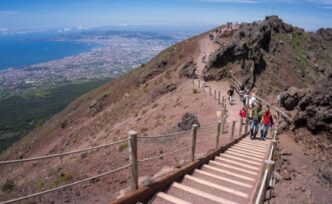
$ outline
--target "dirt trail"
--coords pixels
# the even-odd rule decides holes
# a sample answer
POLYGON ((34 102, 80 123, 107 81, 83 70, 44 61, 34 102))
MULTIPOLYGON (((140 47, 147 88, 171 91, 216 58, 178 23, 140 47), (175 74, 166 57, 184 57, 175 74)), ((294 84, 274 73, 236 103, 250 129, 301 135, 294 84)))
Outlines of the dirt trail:
MULTIPOLYGON (((219 48, 220 48, 220 45, 215 42, 214 40, 210 40, 208 34, 199 41, 199 51, 196 57, 195 56, 197 67, 197 72, 199 76, 200 79, 202 79, 203 72, 205 65, 206 64, 202 62, 202 57, 204 53, 206 54, 207 58, 215 51, 219 48)), ((242 104, 240 100, 239 94, 235 94, 233 98, 232 105, 227 100, 227 104, 228 116, 227 121, 230 125, 230 123, 235 120, 237 121, 240 119, 238 115, 238 113, 241 108, 242 104)), ((210 86, 212 90, 212 94, 214 94, 214 90, 219 91, 220 91, 220 93, 221 97, 225 97, 227 99, 227 90, 229 89, 229 85, 230 85, 228 81, 212 81, 210 82, 204 82, 206 86, 205 89, 206 92, 209 92, 209 88, 210 86)))

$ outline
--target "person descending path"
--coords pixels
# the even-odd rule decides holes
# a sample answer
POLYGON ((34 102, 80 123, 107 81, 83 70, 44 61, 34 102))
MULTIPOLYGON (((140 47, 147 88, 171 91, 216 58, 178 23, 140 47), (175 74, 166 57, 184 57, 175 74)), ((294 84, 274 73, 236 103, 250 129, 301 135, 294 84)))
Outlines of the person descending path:
POLYGON ((257 103, 254 107, 252 111, 252 118, 250 130, 250 137, 251 139, 255 139, 259 128, 259 124, 261 120, 262 114, 263 114, 262 111, 262 105, 259 103, 257 103))
POLYGON ((227 91, 228 99, 231 106, 232 104, 232 103, 234 92, 234 87, 231 86, 229 90, 227 91))
POLYGON ((270 127, 272 127, 273 123, 273 119, 272 114, 270 110, 270 107, 268 106, 266 106, 265 112, 263 114, 261 121, 261 138, 262 140, 266 140, 269 128, 270 127))

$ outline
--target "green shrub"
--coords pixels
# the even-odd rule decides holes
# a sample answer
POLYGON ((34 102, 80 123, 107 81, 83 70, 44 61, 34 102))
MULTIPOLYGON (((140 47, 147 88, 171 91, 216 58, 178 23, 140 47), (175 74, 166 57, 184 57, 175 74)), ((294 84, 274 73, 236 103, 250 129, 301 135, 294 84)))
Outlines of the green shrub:
POLYGON ((15 186, 15 185, 14 181, 10 180, 6 180, 5 184, 2 186, 2 191, 5 192, 9 192, 13 190, 15 186))

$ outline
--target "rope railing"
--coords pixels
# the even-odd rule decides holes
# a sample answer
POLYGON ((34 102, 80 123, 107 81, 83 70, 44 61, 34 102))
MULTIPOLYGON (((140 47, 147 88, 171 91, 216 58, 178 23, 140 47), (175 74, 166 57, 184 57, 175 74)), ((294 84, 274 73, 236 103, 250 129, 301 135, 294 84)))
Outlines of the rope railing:
POLYGON ((17 163, 33 161, 48 159, 58 157, 60 157, 73 154, 81 153, 107 147, 110 146, 123 143, 124 142, 128 141, 128 139, 123 139, 125 140, 122 140, 106 144, 88 148, 77 150, 75 150, 67 152, 55 154, 48 155, 36 157, 23 159, 14 160, 0 161, 0 165, 10 164, 17 163))
POLYGON ((179 149, 171 152, 167 153, 152 157, 146 158, 139 160, 137 161, 139 162, 143 162, 152 160, 157 159, 163 157, 164 157, 175 154, 182 151, 192 148, 192 145, 188 146, 184 148, 179 149))
POLYGON ((151 136, 139 136, 136 138, 147 139, 154 139, 168 137, 176 136, 181 135, 192 131, 190 130, 186 130, 188 131, 184 131, 168 134, 163 135, 151 136))
POLYGON ((91 177, 81 180, 68 184, 64 185, 54 188, 40 192, 25 196, 2 202, 0 202, 0 204, 7 204, 16 202, 24 200, 45 194, 53 192, 66 188, 83 183, 96 179, 102 177, 106 176, 110 174, 118 172, 127 168, 131 165, 129 164, 128 164, 124 166, 113 170, 108 171, 104 173, 91 177))

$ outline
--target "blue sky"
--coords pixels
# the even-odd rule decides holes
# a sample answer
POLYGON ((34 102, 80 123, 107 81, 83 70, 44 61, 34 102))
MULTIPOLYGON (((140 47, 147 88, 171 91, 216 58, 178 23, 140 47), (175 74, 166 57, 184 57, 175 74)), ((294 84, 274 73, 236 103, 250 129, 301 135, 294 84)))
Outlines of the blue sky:
POLYGON ((287 22, 297 26, 305 28, 307 30, 314 30, 320 27, 332 27, 332 0, 228 0, 0 0, 0 30, 19 28, 39 28, 58 27, 83 26, 94 26, 127 24, 164 25, 209 25, 214 26, 230 21, 249 22, 261 19, 268 15, 278 15, 287 22))

